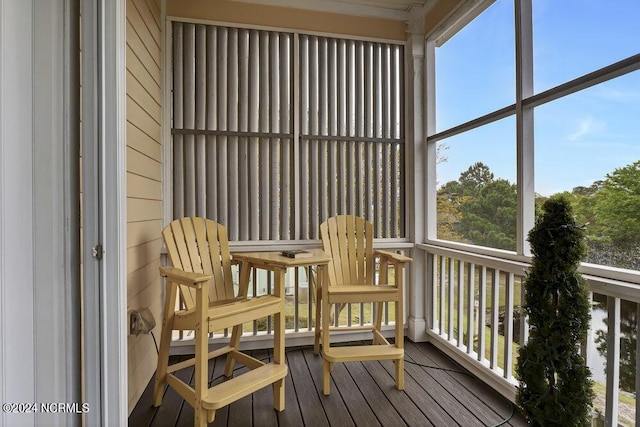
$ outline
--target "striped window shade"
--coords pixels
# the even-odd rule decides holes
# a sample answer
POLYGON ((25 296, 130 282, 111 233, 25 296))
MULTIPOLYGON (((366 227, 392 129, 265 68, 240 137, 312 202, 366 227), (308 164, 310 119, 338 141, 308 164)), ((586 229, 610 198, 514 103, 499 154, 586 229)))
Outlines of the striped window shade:
POLYGON ((173 22, 172 83, 173 217, 204 216, 227 226, 231 241, 319 239, 319 224, 334 214, 355 214, 374 222, 376 237, 404 237, 404 197, 403 46, 399 45, 209 25, 173 22))

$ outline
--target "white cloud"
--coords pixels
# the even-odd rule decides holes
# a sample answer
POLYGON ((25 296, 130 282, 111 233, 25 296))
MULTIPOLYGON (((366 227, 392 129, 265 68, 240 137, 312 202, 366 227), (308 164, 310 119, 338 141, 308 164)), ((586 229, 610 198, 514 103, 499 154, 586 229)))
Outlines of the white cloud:
POLYGON ((599 121, 595 120, 591 117, 587 117, 579 121, 578 125, 576 130, 567 137, 568 140, 574 142, 579 140, 586 136, 589 136, 600 131, 604 129, 605 125, 604 122, 599 121))

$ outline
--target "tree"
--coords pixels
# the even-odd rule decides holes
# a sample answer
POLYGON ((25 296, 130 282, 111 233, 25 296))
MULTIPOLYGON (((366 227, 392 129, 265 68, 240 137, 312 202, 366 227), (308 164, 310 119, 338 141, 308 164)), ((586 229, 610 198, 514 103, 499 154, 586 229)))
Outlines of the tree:
POLYGON ((516 186, 500 178, 499 180, 485 182, 479 189, 476 197, 470 198, 468 202, 460 206, 462 217, 460 225, 461 233, 467 237, 474 244, 509 250, 516 250, 516 231, 517 205, 516 186))
POLYGON ((489 167, 480 162, 476 162, 460 175, 459 182, 462 188, 471 193, 475 193, 494 180, 494 174, 490 171, 489 167))
POLYGON ((640 201, 640 160, 624 167, 616 169, 612 173, 608 174, 601 187, 594 195, 596 200, 593 208, 598 226, 608 241, 615 244, 636 243, 640 241, 640 201))
POLYGON ((438 213, 438 228, 437 233, 439 239, 454 241, 459 241, 463 240, 463 236, 457 231, 459 220, 461 216, 459 209, 460 200, 454 200, 448 197, 446 193, 440 193, 437 195, 438 213))
POLYGON ((438 192, 438 213, 439 217, 438 234, 440 238, 448 238, 469 243, 502 249, 515 250, 517 200, 516 195, 516 186, 503 179, 494 179, 494 175, 486 165, 481 162, 476 162, 460 175, 458 181, 451 181, 442 186, 438 192))
POLYGON ((554 196, 544 203, 543 212, 528 235, 533 256, 531 267, 525 278, 525 311, 529 317, 530 331, 528 343, 520 349, 516 369, 520 384, 518 388, 517 401, 533 425, 591 426, 591 410, 594 394, 590 371, 579 351, 579 343, 585 340, 590 320, 590 306, 586 283, 577 270, 581 260, 586 255, 585 230, 576 224, 571 204, 567 198, 554 196))

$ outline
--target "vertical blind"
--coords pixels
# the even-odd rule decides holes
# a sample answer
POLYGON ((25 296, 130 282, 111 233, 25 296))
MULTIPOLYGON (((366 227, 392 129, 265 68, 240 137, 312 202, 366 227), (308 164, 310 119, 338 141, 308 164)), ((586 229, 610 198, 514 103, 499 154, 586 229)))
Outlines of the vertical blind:
POLYGON ((320 222, 335 214, 354 214, 363 216, 374 223, 377 237, 404 237, 403 48, 399 45, 208 25, 173 22, 173 80, 172 138, 173 150, 173 218, 196 215, 210 218, 227 226, 231 240, 283 240, 318 239, 320 222), (299 112, 294 107, 294 99, 299 105, 299 112))

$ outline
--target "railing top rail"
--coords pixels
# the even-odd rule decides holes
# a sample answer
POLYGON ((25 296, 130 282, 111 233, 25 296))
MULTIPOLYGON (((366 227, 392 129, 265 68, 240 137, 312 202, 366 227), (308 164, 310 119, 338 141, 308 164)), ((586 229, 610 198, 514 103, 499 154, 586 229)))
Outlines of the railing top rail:
POLYGON ((459 249, 455 249, 431 244, 417 244, 416 248, 424 250, 428 252, 453 258, 464 261, 515 274, 521 276, 525 274, 530 264, 525 262, 496 257, 467 251, 459 249))
POLYGON ((603 295, 616 297, 625 300, 640 303, 640 287, 636 284, 591 275, 587 274, 583 274, 583 277, 587 280, 590 290, 595 293, 603 295))
MULTIPOLYGON (((640 272, 625 270, 617 268, 590 264, 582 264, 579 270, 587 281, 590 291, 607 296, 612 296, 635 302, 640 302, 640 272)), ((416 248, 435 254, 446 256, 460 260, 519 275, 524 275, 529 267, 528 257, 521 257, 523 260, 518 260, 500 257, 497 250, 495 257, 484 253, 473 252, 465 248, 456 248, 428 243, 426 244, 416 244, 416 248)), ((518 257, 514 253, 512 257, 518 257)))
MULTIPOLYGON (((272 241, 238 241, 229 243, 231 252, 275 251, 288 250, 300 248, 320 248, 321 244, 320 240, 276 240, 272 241)), ((376 238, 374 241, 374 249, 394 249, 398 250, 405 249, 412 249, 415 245, 407 239, 399 238, 376 238)))

